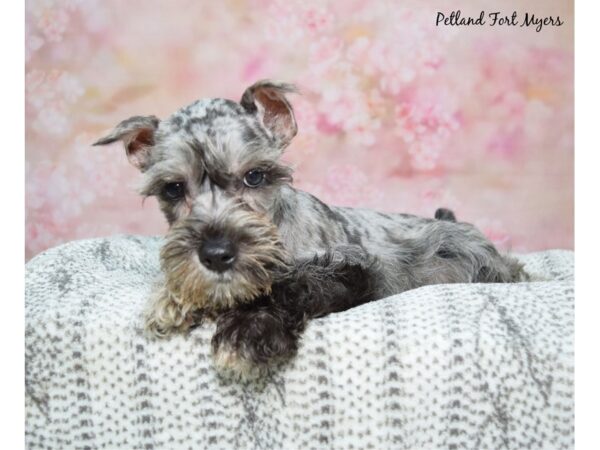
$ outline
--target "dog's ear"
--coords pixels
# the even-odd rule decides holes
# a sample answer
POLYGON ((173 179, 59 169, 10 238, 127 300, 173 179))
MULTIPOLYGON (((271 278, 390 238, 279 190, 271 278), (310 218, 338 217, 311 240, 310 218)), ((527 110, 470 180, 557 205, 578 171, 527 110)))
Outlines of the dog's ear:
POLYGON ((268 80, 261 80, 246 89, 241 99, 240 103, 249 113, 256 114, 266 130, 273 136, 282 148, 286 147, 297 133, 297 126, 292 107, 286 98, 285 94, 298 92, 293 84, 281 83, 268 80))
POLYGON ((93 145, 105 145, 121 140, 124 145, 129 162, 143 172, 148 168, 150 160, 150 150, 154 143, 154 135, 160 121, 156 116, 135 116, 121 122, 115 127, 111 133, 95 142, 93 145))

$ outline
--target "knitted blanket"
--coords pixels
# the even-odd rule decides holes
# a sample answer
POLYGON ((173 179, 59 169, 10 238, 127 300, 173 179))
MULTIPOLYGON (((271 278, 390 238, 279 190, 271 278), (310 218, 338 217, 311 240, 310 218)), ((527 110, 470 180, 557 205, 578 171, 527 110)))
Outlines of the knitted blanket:
POLYGON ((31 260, 26 267, 26 438, 27 448, 66 449, 74 448, 137 449, 429 449, 560 449, 573 447, 573 252, 555 250, 520 256, 528 271, 542 276, 548 281, 514 284, 457 284, 424 287, 312 321, 307 328, 298 357, 259 380, 242 382, 221 377, 211 365, 210 340, 215 325, 207 323, 185 335, 154 341, 143 336, 141 313, 159 270, 158 254, 162 239, 132 236, 76 241, 50 250, 31 260))

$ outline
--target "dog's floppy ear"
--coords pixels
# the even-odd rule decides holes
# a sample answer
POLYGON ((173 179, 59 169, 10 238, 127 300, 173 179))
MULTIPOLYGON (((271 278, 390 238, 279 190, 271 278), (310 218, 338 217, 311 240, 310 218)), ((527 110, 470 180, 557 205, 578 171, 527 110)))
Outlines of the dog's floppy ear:
POLYGON ((292 107, 286 98, 284 94, 297 92, 295 86, 291 84, 275 82, 268 80, 261 80, 246 89, 241 99, 240 104, 249 112, 257 115, 265 128, 277 141, 282 148, 288 145, 297 132, 297 126, 292 107))
POLYGON ((129 162, 142 171, 145 171, 148 167, 150 160, 150 150, 154 143, 154 135, 160 121, 156 116, 134 116, 121 122, 115 127, 111 133, 95 142, 93 145, 105 145, 115 142, 119 140, 123 142, 129 162))

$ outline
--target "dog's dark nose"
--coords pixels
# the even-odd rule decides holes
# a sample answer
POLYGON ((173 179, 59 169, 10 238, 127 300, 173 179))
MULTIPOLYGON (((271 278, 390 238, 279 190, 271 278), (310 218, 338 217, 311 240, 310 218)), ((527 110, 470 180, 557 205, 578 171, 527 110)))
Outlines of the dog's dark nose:
POLYGON ((216 272, 223 272, 231 268, 235 260, 236 254, 236 250, 232 241, 223 237, 217 238, 207 238, 201 245, 199 251, 200 262, 207 268, 216 272))

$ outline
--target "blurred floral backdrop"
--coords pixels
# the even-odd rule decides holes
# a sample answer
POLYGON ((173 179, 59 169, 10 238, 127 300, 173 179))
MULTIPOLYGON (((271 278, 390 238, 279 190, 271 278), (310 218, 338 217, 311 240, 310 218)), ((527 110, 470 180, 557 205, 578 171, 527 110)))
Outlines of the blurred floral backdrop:
POLYGON ((464 0, 460 2, 357 0, 310 1, 306 0, 205 1, 29 0, 26 4, 26 258, 67 240, 118 233, 162 234, 167 229, 153 200, 143 203, 134 191, 137 171, 128 165, 122 147, 90 147, 91 143, 120 120, 139 113, 165 117, 182 105, 204 96, 238 99, 246 86, 263 77, 295 82, 303 92, 293 99, 300 131, 285 157, 295 168, 295 184, 333 204, 370 207, 430 216, 439 205, 455 209, 459 219, 475 223, 502 248, 520 251, 573 247, 573 4, 568 1, 498 1, 464 0), (480 10, 558 15, 566 24, 542 29, 509 27, 435 27, 436 12, 460 8, 463 14, 479 15, 480 10))

